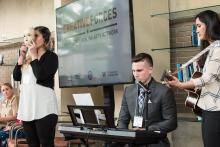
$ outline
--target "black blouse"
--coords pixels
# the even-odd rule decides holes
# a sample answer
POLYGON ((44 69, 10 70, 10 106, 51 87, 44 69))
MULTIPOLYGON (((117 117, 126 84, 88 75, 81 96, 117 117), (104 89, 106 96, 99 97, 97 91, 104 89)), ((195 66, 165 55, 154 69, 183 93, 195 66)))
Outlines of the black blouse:
MULTIPOLYGON (((34 74, 37 80, 37 84, 48 87, 54 89, 54 76, 58 68, 58 57, 55 53, 50 51, 46 51, 41 57, 39 61, 38 59, 33 60, 30 64, 32 68, 34 74)), ((13 72, 13 77, 15 81, 21 81, 22 75, 21 69, 22 65, 20 65, 16 64, 16 65, 13 72)))

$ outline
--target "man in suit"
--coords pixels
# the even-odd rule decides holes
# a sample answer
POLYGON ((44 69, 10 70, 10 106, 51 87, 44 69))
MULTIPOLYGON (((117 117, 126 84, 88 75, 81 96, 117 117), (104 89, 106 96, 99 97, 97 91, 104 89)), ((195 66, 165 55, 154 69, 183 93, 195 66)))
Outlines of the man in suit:
MULTIPOLYGON (((141 93, 143 87, 138 84, 134 84, 125 88, 120 111, 118 123, 118 128, 128 128, 131 119, 132 125, 132 129, 136 129, 143 130, 145 126, 144 120, 146 120, 146 108, 145 110, 146 104, 146 96, 148 99, 148 130, 159 131, 167 133, 176 129, 177 125, 177 117, 176 104, 174 94, 172 90, 164 85, 158 82, 152 77, 153 67, 153 62, 152 58, 149 54, 141 53, 137 55, 132 59, 132 67, 133 75, 136 81, 143 83, 145 87, 149 92, 141 93), (140 99, 143 98, 145 99, 140 99)), ((148 147, 170 147, 169 141, 166 137, 166 139, 162 140, 157 144, 148 145, 148 147)))

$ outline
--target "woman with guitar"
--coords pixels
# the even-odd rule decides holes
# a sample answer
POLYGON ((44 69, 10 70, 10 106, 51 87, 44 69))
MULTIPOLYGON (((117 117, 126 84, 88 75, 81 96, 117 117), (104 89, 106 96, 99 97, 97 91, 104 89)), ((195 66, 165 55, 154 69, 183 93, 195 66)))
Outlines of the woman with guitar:
POLYGON ((167 82, 170 86, 175 87, 181 89, 188 89, 201 88, 201 93, 200 98, 197 104, 202 110, 202 132, 204 147, 220 147, 220 20, 217 13, 209 10, 201 12, 195 17, 196 21, 197 31, 199 38, 201 41, 201 48, 203 53, 195 56, 194 61, 199 58, 199 64, 203 69, 203 75, 200 77, 192 79, 186 82, 180 82, 175 76, 171 76, 167 82))

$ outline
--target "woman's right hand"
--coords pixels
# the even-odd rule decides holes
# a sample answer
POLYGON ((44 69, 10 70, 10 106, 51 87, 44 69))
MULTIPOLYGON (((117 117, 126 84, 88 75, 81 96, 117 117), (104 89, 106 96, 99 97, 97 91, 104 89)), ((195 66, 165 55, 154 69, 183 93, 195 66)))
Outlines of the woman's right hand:
POLYGON ((20 49, 20 55, 18 59, 18 65, 22 65, 24 61, 27 51, 27 48, 25 44, 22 44, 21 48, 20 49))
POLYGON ((169 86, 177 88, 182 89, 181 84, 181 83, 178 79, 178 78, 174 76, 170 76, 172 77, 172 80, 168 81, 167 82, 167 83, 169 86))

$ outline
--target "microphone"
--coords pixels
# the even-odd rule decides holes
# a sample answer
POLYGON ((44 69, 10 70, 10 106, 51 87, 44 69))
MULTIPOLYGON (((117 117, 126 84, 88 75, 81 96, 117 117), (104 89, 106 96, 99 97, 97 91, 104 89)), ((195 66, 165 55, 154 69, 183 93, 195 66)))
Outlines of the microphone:
POLYGON ((151 90, 140 81, 136 81, 137 84, 142 88, 143 88, 146 93, 149 94, 151 93, 151 90))

